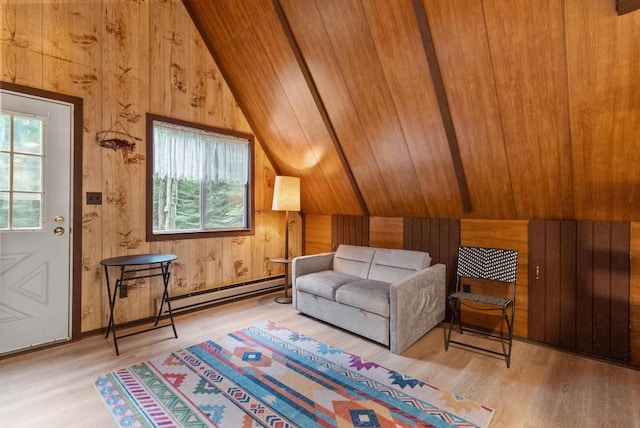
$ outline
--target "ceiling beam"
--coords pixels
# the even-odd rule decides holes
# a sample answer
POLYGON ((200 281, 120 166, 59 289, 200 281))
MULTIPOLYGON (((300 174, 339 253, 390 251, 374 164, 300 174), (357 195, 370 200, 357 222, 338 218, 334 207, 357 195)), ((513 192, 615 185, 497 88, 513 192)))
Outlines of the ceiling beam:
POLYGON ((430 71, 439 108, 448 142, 454 168, 462 201, 464 212, 472 212, 472 206, 467 182, 463 166, 452 116, 445 89, 439 65, 436 55, 432 36, 425 8, 422 0, 413 0, 414 11, 421 35, 423 46, 430 71))
POLYGON ((307 63, 304 58, 298 43, 292 31, 288 20, 281 5, 280 0, 272 0, 275 11, 302 73, 326 128, 329 134, 342 165, 353 188, 361 209, 364 216, 368 216, 369 212, 361 192, 342 149, 340 142, 332 122, 328 115, 326 107, 321 97, 307 63))
POLYGON ((618 15, 623 15, 634 11, 640 8, 640 0, 616 0, 616 7, 618 15))

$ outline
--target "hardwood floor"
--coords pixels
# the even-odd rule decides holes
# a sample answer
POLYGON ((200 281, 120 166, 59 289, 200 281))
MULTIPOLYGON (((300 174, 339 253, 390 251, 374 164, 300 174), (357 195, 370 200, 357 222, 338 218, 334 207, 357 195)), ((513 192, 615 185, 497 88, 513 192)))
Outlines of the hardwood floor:
POLYGON ((503 360, 452 346, 448 352, 444 352, 444 329, 435 328, 400 356, 392 354, 384 347, 300 314, 289 306, 273 302, 274 295, 266 295, 176 317, 179 339, 171 338, 171 329, 163 329, 119 340, 121 356, 116 357, 111 338, 107 340, 101 335, 91 336, 77 342, 0 360, 0 427, 115 427, 114 423, 93 387, 93 379, 99 375, 139 361, 209 339, 214 339, 264 319, 270 319, 318 340, 418 378, 438 387, 480 402, 496 410, 491 427, 640 427, 640 371, 621 367, 532 344, 516 341, 514 345, 511 368, 507 369, 503 360))

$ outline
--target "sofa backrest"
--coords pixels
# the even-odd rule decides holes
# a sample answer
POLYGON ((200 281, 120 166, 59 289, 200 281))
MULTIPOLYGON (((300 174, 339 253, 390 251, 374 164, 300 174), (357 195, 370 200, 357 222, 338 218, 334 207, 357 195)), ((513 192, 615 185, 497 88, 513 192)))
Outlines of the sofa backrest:
POLYGON ((398 281, 414 273, 430 266, 431 259, 428 253, 419 251, 394 249, 384 249, 376 248, 368 278, 391 283, 398 281))
POLYGON ((337 272, 353 275, 364 279, 368 277, 371 265, 376 249, 368 247, 347 245, 342 244, 338 248, 334 256, 333 263, 333 270, 337 272))

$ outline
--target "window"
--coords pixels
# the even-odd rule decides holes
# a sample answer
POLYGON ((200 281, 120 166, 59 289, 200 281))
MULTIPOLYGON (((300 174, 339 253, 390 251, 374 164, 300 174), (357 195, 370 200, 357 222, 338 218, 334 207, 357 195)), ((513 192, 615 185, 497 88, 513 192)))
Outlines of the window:
POLYGON ((147 194, 147 241, 198 238, 217 236, 248 235, 253 233, 253 217, 252 213, 253 197, 252 181, 253 159, 253 139, 252 135, 147 114, 147 183, 149 190, 147 194))
POLYGON ((45 123, 43 118, 4 111, 0 111, 0 230, 13 230, 42 229, 43 173, 43 139, 45 123))

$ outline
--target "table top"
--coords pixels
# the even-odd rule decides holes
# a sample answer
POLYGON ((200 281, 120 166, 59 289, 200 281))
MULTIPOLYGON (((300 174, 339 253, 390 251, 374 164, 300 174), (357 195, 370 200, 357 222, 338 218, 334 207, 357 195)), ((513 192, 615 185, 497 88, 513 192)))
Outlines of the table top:
POLYGON ((169 262, 177 259, 177 256, 172 254, 157 254, 149 254, 129 255, 116 257, 102 260, 100 263, 105 266, 126 266, 143 265, 161 263, 169 262))
POLYGON ((268 259, 270 260, 268 261, 275 263, 291 263, 292 261, 292 259, 288 259, 281 257, 273 257, 268 259))

